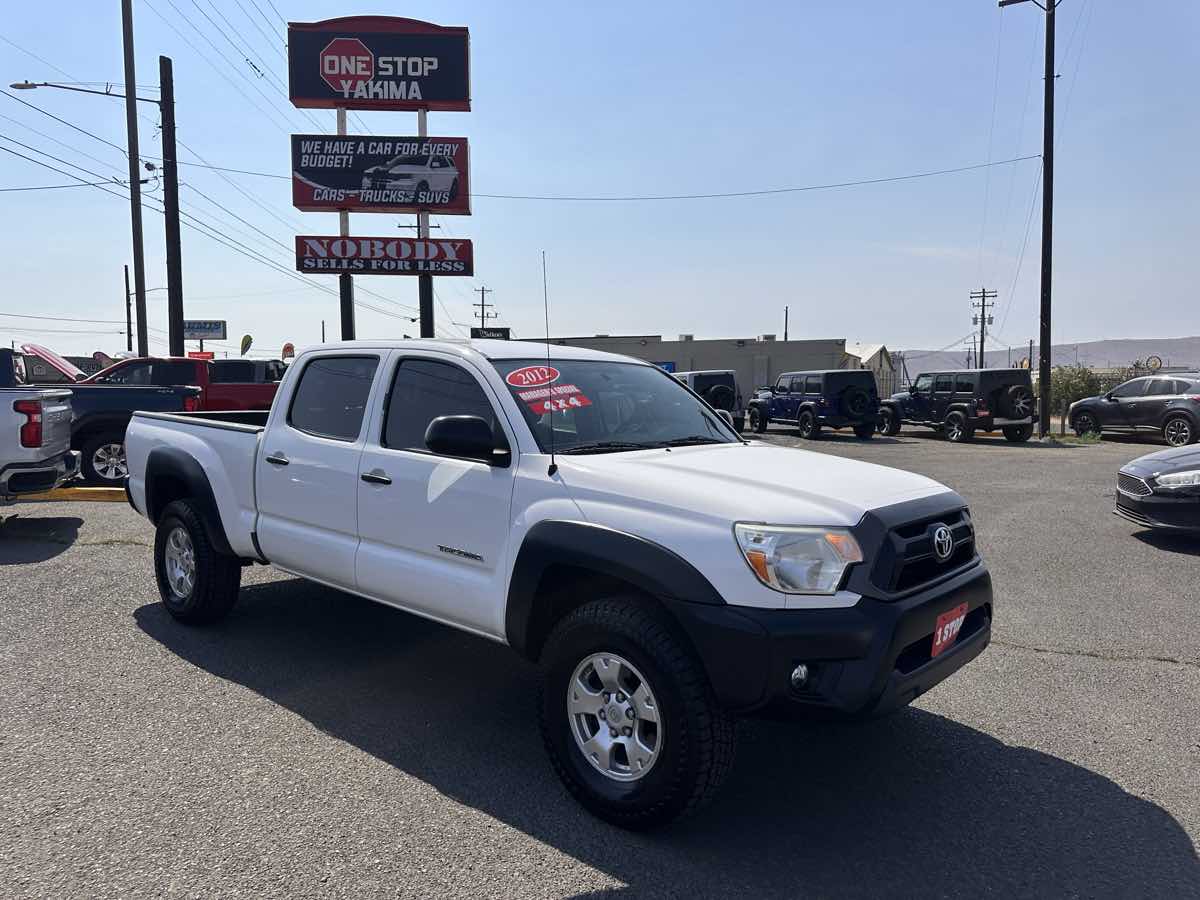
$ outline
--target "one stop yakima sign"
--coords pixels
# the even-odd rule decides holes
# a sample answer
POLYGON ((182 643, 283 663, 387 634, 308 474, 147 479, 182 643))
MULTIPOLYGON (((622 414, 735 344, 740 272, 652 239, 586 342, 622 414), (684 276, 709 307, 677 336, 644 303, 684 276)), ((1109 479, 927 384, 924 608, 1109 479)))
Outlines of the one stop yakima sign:
POLYGON ((299 108, 324 108, 457 111, 470 111, 469 34, 466 27, 446 27, 407 18, 374 16, 353 16, 308 23, 288 23, 289 100, 299 108))

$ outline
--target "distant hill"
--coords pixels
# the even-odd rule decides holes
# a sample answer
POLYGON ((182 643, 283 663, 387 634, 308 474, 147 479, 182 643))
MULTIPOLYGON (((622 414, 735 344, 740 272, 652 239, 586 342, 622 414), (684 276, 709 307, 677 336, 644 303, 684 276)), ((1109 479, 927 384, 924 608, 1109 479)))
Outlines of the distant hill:
MULTIPOLYGON (((1200 371, 1200 336, 1154 339, 1121 339, 1054 345, 1051 356, 1053 365, 1073 365, 1077 362, 1082 365, 1098 368, 1128 366, 1135 360, 1143 360, 1155 354, 1163 360, 1164 366, 1185 366, 1200 371)), ((964 367, 967 359, 966 349, 949 352, 914 350, 903 351, 910 378, 923 370, 955 369, 964 367)), ((985 354, 987 366, 993 368, 1009 365, 1010 350, 989 350, 985 354)), ((1028 352, 1028 345, 1011 350, 1011 364, 1015 366, 1028 352)), ((1039 347, 1034 344, 1035 367, 1039 347)))

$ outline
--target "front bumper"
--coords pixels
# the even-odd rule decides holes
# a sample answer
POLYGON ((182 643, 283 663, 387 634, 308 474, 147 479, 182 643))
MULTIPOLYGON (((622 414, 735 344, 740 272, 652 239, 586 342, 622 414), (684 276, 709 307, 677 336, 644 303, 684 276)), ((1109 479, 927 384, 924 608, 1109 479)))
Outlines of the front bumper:
POLYGON ((68 450, 58 456, 32 463, 13 463, 0 470, 0 498, 18 498, 22 495, 41 492, 53 489, 76 478, 79 473, 81 455, 79 451, 68 450))
POLYGON ((1185 493, 1181 491, 1174 495, 1167 495, 1159 491, 1143 496, 1136 497, 1117 490, 1113 513, 1142 527, 1166 531, 1189 532, 1200 532, 1200 496, 1194 493, 1185 493))
POLYGON ((853 607, 839 609, 767 610, 744 607, 676 603, 673 610, 700 654, 719 702, 735 713, 801 714, 823 711, 843 716, 870 716, 903 707, 978 656, 990 642, 993 600, 990 575, 981 561, 944 582, 896 601, 885 601, 865 596, 853 607), (967 616, 955 643, 934 658, 930 655, 936 618, 962 603, 968 604, 967 616), (801 661, 808 666, 811 676, 801 691, 791 687, 790 673, 801 661))

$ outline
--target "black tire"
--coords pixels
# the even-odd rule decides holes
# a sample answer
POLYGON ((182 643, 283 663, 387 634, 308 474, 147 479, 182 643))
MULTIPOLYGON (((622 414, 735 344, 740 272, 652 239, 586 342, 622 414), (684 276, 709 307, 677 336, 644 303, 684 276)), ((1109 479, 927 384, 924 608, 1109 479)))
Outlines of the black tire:
POLYGON ((850 386, 843 391, 839 402, 843 415, 849 418, 861 418, 868 412, 870 404, 870 396, 866 390, 858 386, 850 386))
POLYGON ((81 448, 81 470, 85 481, 91 484, 109 486, 122 486, 128 472, 124 451, 124 431, 108 431, 96 434, 84 441, 81 448))
POLYGON ((819 438, 821 429, 820 423, 816 421, 814 414, 809 410, 802 410, 799 414, 797 421, 797 426, 800 436, 807 440, 813 440, 819 438))
POLYGON ((1164 440, 1169 446, 1177 447, 1189 445, 1196 442, 1198 436, 1196 428, 1191 419, 1184 415, 1175 415, 1167 418, 1164 422, 1162 430, 1164 440))
POLYGON ((1030 416, 1033 410, 1033 395, 1029 388, 1023 385, 1012 385, 1000 392, 999 399, 1000 412, 1007 418, 1024 418, 1030 416))
POLYGON ((760 434, 766 432, 768 423, 767 418, 758 407, 752 407, 749 412, 749 424, 752 431, 760 434))
POLYGON ((1027 441, 1032 436, 1033 430, 1032 424, 1026 423, 1027 424, 1002 426, 1002 431, 1006 440, 1019 443, 1027 441))
POLYGON ((949 441, 957 443, 963 443, 971 441, 974 437, 974 429, 968 425, 966 417, 962 412, 955 411, 947 414, 943 427, 943 432, 949 441))
MULTIPOLYGON (((559 622, 548 639, 542 655, 542 690, 538 709, 542 735, 553 768, 569 792, 594 815, 617 826, 641 831, 660 826, 696 809, 712 796, 732 768, 736 737, 732 721, 718 705, 700 662, 667 620, 639 596, 615 596, 583 604, 559 622), (634 725, 653 728, 652 734, 661 742, 647 772, 634 780, 621 781, 604 772, 584 755, 577 729, 584 727, 567 709, 568 693, 589 657, 610 654, 624 658, 645 678, 660 725, 634 725)), ((605 722, 591 717, 588 722, 599 730, 605 729, 605 722)), ((628 754, 613 750, 613 758, 628 754)))
POLYGON ((872 438, 876 429, 874 425, 870 424, 862 424, 854 426, 853 430, 856 437, 864 440, 872 438))
POLYGON ((704 394, 704 398, 714 409, 732 412, 736 399, 735 391, 727 385, 717 384, 710 387, 704 394))
POLYGON ((878 428, 879 432, 887 436, 894 436, 900 432, 901 428, 901 423, 898 415, 896 411, 889 407, 885 407, 880 410, 880 416, 878 428))
POLYGON ((746 421, 744 415, 739 417, 734 417, 733 422, 735 430, 740 434, 745 431, 746 421))
POLYGON ((237 599, 240 585, 241 565, 236 558, 219 553, 212 545, 198 512, 190 500, 179 500, 169 504, 161 515, 157 528, 154 547, 156 580, 164 606, 175 619, 190 624, 206 624, 220 620, 227 615, 237 599), (190 543, 193 571, 191 589, 182 589, 173 583, 168 553, 174 533, 181 528, 190 543))
POLYGON ((1093 413, 1085 410, 1076 414, 1072 423, 1072 427, 1077 436, 1081 437, 1090 433, 1100 434, 1101 429, 1093 413))

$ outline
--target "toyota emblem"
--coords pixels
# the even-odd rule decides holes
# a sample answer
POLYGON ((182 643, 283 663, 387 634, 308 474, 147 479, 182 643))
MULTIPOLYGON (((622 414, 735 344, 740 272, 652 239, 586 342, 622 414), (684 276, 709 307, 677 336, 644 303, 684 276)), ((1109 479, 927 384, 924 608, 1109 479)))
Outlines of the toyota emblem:
POLYGON ((944 562, 949 559, 953 551, 954 543, 952 534, 949 528, 944 525, 939 525, 933 533, 933 547, 935 556, 939 562, 944 562))

